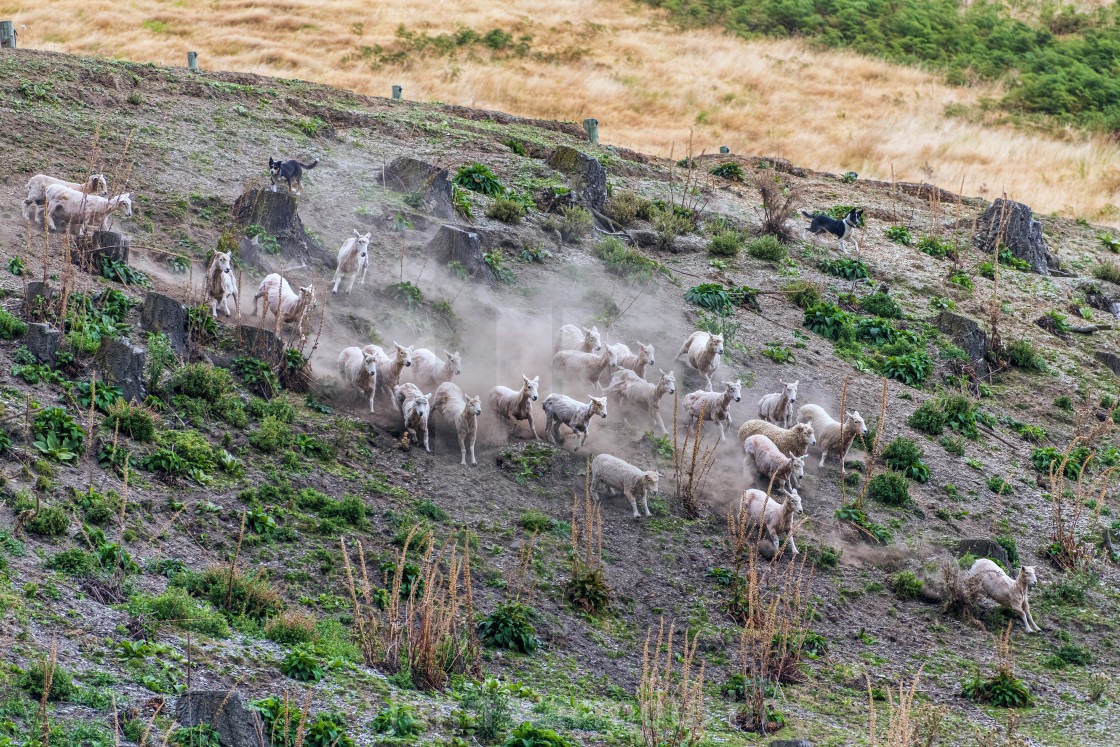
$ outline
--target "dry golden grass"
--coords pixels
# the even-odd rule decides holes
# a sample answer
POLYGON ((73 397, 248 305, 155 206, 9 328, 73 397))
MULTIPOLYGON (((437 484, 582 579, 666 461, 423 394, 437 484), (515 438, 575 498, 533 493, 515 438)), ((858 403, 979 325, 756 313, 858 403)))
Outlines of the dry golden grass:
POLYGON ((1005 192, 1039 210, 1120 225, 1120 170, 1114 164, 1115 143, 1070 131, 1060 138, 943 116, 947 104, 971 105, 1002 93, 996 86, 950 88, 928 73, 846 53, 814 51, 796 40, 745 41, 711 30, 679 32, 654 10, 617 0, 527 0, 514 4, 487 0, 426 3, 386 0, 375 4, 350 0, 131 0, 58 0, 5 13, 31 28, 21 33, 20 46, 183 66, 187 50, 198 50, 202 67, 308 79, 368 94, 387 95, 392 84, 402 84, 406 98, 447 102, 531 116, 579 121, 591 115, 599 119, 602 140, 646 152, 681 155, 693 130, 696 151, 714 152, 721 144, 738 153, 781 156, 808 167, 835 172, 853 170, 872 178, 931 181, 950 190, 993 197, 1005 192), (449 58, 412 55, 404 65, 375 71, 362 59, 342 60, 363 45, 391 45, 398 25, 435 35, 466 26, 482 33, 494 27, 533 37, 532 51, 553 53, 558 63, 527 58, 492 62, 487 53, 449 58))

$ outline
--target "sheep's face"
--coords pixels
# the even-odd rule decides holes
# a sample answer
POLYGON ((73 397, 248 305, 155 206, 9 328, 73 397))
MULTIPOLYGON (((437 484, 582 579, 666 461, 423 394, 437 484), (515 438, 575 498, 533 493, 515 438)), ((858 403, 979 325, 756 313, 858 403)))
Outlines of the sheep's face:
POLYGON ((608 368, 613 371, 619 368, 619 357, 616 351, 608 348, 606 350, 608 368))
POLYGON ((310 286, 303 286, 299 288, 299 293, 301 304, 309 305, 314 302, 314 287, 309 285, 310 286))
POLYGON ((96 189, 100 195, 108 195, 108 190, 106 178, 101 174, 95 174, 90 177, 90 184, 92 189, 96 189))
POLYGON ((675 394, 675 373, 671 371, 667 372, 659 369, 660 375, 660 379, 659 384, 668 386, 666 390, 668 394, 675 394))
POLYGON ((222 273, 231 273, 231 253, 227 252, 215 252, 214 258, 214 262, 222 273))
POLYGON ((643 473, 643 483, 647 491, 652 494, 657 495, 659 490, 659 484, 660 474, 652 471, 643 473))
POLYGON ((803 508, 801 498, 795 490, 789 494, 786 500, 786 504, 787 510, 790 510, 799 514, 803 513, 803 508))
POLYGON ((737 380, 733 382, 724 382, 726 393, 730 395, 735 402, 741 401, 741 382, 737 380))
POLYGON ((711 351, 718 355, 722 355, 724 352, 724 340, 722 334, 718 334, 714 335, 711 335, 709 339, 708 346, 711 351))
POLYGON ((799 381, 788 383, 783 381, 784 388, 786 397, 790 403, 796 402, 797 394, 797 389, 799 381))
POLYGON ((1028 586, 1033 586, 1037 584, 1037 577, 1035 571, 1035 566, 1024 566, 1022 569, 1026 579, 1028 586))
POLYGON ((652 344, 643 344, 638 341, 639 351, 639 359, 644 359, 647 365, 651 365, 655 364, 654 349, 652 344))
POLYGON ((394 342, 397 352, 397 362, 406 367, 410 367, 412 364, 412 346, 406 347, 394 342))
POLYGON ((793 430, 797 431, 803 438, 807 437, 807 441, 809 445, 814 445, 817 443, 814 432, 813 427, 811 423, 803 423, 795 426, 793 430))
POLYGON ((427 417, 429 406, 429 402, 426 395, 420 395, 413 400, 413 409, 417 417, 422 418, 427 417))
POLYGON ((804 477, 804 466, 806 457, 800 457, 796 456, 791 452, 787 452, 787 456, 790 458, 792 467, 792 473, 795 477, 800 478, 804 477))
POLYGON ((593 416, 597 414, 603 418, 607 418, 607 400, 604 396, 600 398, 592 397, 590 399, 590 407, 591 415, 593 416))
POLYGON ((121 210, 126 217, 131 217, 133 213, 132 205, 130 197, 130 193, 125 193, 114 198, 114 208, 121 210))
POLYGON ((526 376, 523 375, 524 384, 523 385, 523 391, 527 392, 529 397, 532 401, 536 401, 539 395, 538 394, 539 376, 530 379, 526 376))
POLYGON ((365 354, 364 358, 363 365, 368 375, 376 378, 378 357, 373 354, 365 354))
POLYGON ((585 344, 591 347, 591 352, 600 352, 602 348, 601 336, 596 327, 588 328, 582 328, 585 336, 585 344))
POLYGON ((858 433, 861 435, 866 435, 868 430, 864 420, 857 411, 846 413, 846 428, 854 429, 858 433))
POLYGON ((481 401, 479 396, 474 396, 469 399, 467 403, 467 409, 476 416, 482 413, 481 401))
POLYGON ((444 352, 447 359, 447 362, 450 370, 453 375, 461 375, 461 357, 459 353, 452 353, 445 350, 444 352))
MULTIPOLYGON (((357 240, 359 255, 360 258, 365 259, 368 255, 368 247, 372 233, 366 233, 368 234, 358 236, 357 240)), ((358 234, 356 230, 354 234, 358 234)))

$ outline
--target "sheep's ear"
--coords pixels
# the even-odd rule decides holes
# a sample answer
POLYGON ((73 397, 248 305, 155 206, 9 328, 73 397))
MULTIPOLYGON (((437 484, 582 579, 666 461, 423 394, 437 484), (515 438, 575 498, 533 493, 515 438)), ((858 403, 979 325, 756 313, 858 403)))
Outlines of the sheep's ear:
POLYGON ((357 229, 353 229, 353 232, 356 237, 360 237, 360 235, 357 229))
POLYGON ((659 368, 659 373, 662 377, 663 376, 665 375, 665 371, 659 368))
POLYGON ((792 386, 797 387, 799 384, 799 380, 797 380, 792 383, 792 386))
POLYGON ((523 380, 527 383, 531 382, 529 381, 531 380, 527 377, 528 376, 523 374, 523 380))

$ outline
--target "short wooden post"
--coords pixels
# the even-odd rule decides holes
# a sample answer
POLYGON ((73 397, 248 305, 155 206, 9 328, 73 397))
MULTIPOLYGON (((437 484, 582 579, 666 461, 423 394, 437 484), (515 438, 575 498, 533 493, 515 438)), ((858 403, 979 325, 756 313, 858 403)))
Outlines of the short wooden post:
POLYGON ((193 72, 197 72, 199 68, 198 67, 198 53, 195 51, 189 51, 187 54, 187 62, 189 70, 193 72))
POLYGON ((598 131, 598 120, 593 118, 588 118, 583 120, 583 127, 587 133, 589 142, 593 144, 599 144, 598 131))
POLYGON ((728 146, 720 146, 719 152, 724 155, 729 154, 730 151, 728 146))
POLYGON ((402 87, 399 85, 392 85, 392 99, 398 100, 402 98, 402 87))
POLYGON ((17 45, 16 40, 16 34, 13 21, 0 21, 0 48, 11 49, 16 49, 17 45))

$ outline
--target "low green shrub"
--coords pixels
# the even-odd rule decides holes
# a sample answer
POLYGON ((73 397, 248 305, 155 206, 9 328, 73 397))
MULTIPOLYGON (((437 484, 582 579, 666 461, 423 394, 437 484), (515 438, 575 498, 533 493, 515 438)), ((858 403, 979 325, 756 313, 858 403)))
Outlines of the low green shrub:
POLYGON ((6 310, 0 309, 0 338, 5 339, 12 339, 23 336, 27 330, 27 325, 19 319, 6 310))
POLYGON ((257 621, 263 621, 283 610, 283 599, 270 582, 265 571, 246 573, 237 569, 231 574, 229 565, 213 565, 201 572, 181 574, 172 580, 173 585, 182 587, 193 596, 206 599, 217 608, 233 616, 242 615, 257 621))
POLYGON ((897 319, 902 317, 903 313, 901 308, 895 300, 886 293, 880 291, 864 297, 860 300, 860 309, 867 313, 886 319, 897 319))
POLYGON ((535 630, 530 621, 535 614, 534 610, 524 603, 513 601, 506 601, 498 604, 493 613, 481 621, 478 625, 479 636, 486 645, 527 654, 535 653, 539 647, 540 643, 535 634, 535 630))
POLYGON ((505 189, 495 174, 484 164, 473 162, 459 168, 452 181, 456 186, 491 197, 498 197, 505 193, 505 189))
POLYGON ((48 676, 50 677, 50 683, 47 701, 59 701, 69 699, 74 692, 73 677, 66 669, 56 662, 52 664, 49 660, 42 659, 35 662, 25 670, 19 678, 18 683, 21 689, 25 690, 34 700, 38 701, 42 699, 48 676))
POLYGON ((1032 342, 1026 338, 1022 338, 1009 345, 1006 350, 1009 362, 1015 367, 1026 370, 1045 371, 1046 367, 1045 361, 1036 351, 1032 342))
POLYGON ((43 506, 24 524, 31 534, 51 537, 63 535, 70 526, 70 515, 65 509, 59 506, 43 506))
POLYGON ((745 243, 745 238, 742 233, 734 230, 730 230, 715 235, 710 239, 707 249, 709 255, 720 257, 736 257, 741 251, 745 243))
POLYGON ((943 432, 945 425, 945 415, 936 400, 927 400, 912 413, 907 421, 910 426, 921 432, 929 435, 938 436, 943 432))
POLYGON ((750 242, 747 246, 747 254, 753 258, 764 261, 779 262, 785 259, 787 255, 787 249, 778 238, 772 235, 765 235, 750 242))
POLYGON ((1026 685, 1009 671, 1004 670, 998 672, 990 679, 982 680, 978 671, 975 679, 966 681, 962 686, 962 695, 967 698, 982 703, 988 703, 997 707, 1010 708, 1029 707, 1032 703, 1032 698, 1026 685))
POLYGON ((233 380, 228 370, 210 365, 202 362, 195 362, 182 367, 175 375, 171 384, 172 390, 189 397, 200 399, 213 403, 224 397, 228 396, 233 390, 233 380))
POLYGON ((322 680, 324 675, 321 663, 307 651, 295 649, 286 654, 280 665, 281 673, 290 678, 300 682, 318 682, 322 680))
POLYGON ((632 192, 623 190, 616 190, 605 202, 603 210, 604 214, 612 220, 621 225, 626 226, 634 221, 648 209, 649 201, 632 192))
POLYGON ((226 637, 229 633, 228 626, 224 618, 218 613, 201 605, 182 588, 170 585, 165 592, 156 596, 135 600, 129 607, 136 613, 150 614, 155 620, 169 622, 180 628, 215 637, 226 637))
POLYGON ((884 450, 882 455, 885 462, 889 468, 921 483, 927 482, 929 478, 929 470, 922 460, 925 451, 912 439, 898 436, 884 450))
POLYGON ((911 234, 906 226, 897 225, 889 227, 885 231, 885 237, 893 243, 909 246, 912 242, 911 234))
POLYGON ((889 506, 902 506, 907 504, 910 500, 907 481, 901 476, 892 472, 877 474, 869 481, 867 488, 868 497, 889 506))
POLYGON ((291 428, 285 423, 274 416, 265 416, 258 429, 249 435, 249 442, 259 450, 265 453, 276 453, 289 444, 292 438, 291 428))
POLYGON ((390 704, 384 708, 372 719, 371 726, 374 731, 380 734, 384 734, 390 737, 405 738, 416 736, 422 732, 422 727, 414 709, 406 705, 390 704))
POLYGON ((528 531, 533 532, 543 532, 548 531, 554 526, 555 522, 549 517, 540 511, 532 509, 522 511, 519 524, 528 531))
MULTIPOLYGON (((535 726, 529 722, 524 722, 517 726, 503 744, 502 747, 577 747, 577 743, 561 736, 553 730, 535 726)), ((737 167, 737 164, 729 164, 737 167)))
POLYGON ((486 211, 486 217, 497 220, 510 225, 518 225, 527 214, 526 208, 518 201, 506 198, 498 198, 491 207, 486 211))
POLYGON ((569 206, 561 209, 561 219, 559 230, 564 241, 578 241, 591 232, 594 226, 594 219, 586 209, 578 206, 569 206))
POLYGON ((891 587, 894 592, 900 599, 909 600, 915 599, 919 596, 920 590, 924 582, 918 580, 912 571, 902 571, 892 577, 891 582, 891 587))
POLYGON ((823 296, 823 288, 819 284, 807 279, 801 278, 789 281, 783 289, 788 299, 798 307, 805 310, 817 305, 823 296))
POLYGON ((869 268, 862 261, 855 259, 837 259, 835 260, 822 260, 818 265, 818 269, 824 273, 848 280, 869 279, 871 275, 869 268))
POLYGON ((138 442, 144 443, 151 442, 155 435, 155 420, 152 414, 144 407, 125 402, 120 398, 105 417, 102 426, 104 430, 113 433, 118 433, 138 442))
POLYGON ((645 256, 638 250, 630 247, 620 240, 614 237, 607 237, 592 245, 591 250, 593 254, 603 260, 608 271, 631 280, 648 280, 664 269, 662 264, 645 256))
POLYGON ((998 495, 1009 495, 1013 493, 1013 487, 1007 482, 1005 478, 998 476, 993 476, 988 478, 987 483, 988 488, 994 493, 998 495))
POLYGON ((317 637, 314 618, 304 613, 297 611, 288 610, 269 618, 264 630, 266 638, 283 645, 292 646, 311 642, 317 637))
POLYGON ((98 564, 95 556, 78 548, 53 554, 45 563, 48 568, 73 576, 83 576, 92 571, 98 564))
POLYGON ((713 175, 733 181, 741 182, 744 178, 744 173, 742 167, 737 162, 725 162, 711 168, 708 172, 713 175))
POLYGON ((1120 263, 1113 260, 1102 260, 1093 270, 1093 274, 1095 278, 1118 285, 1120 285, 1120 263))

